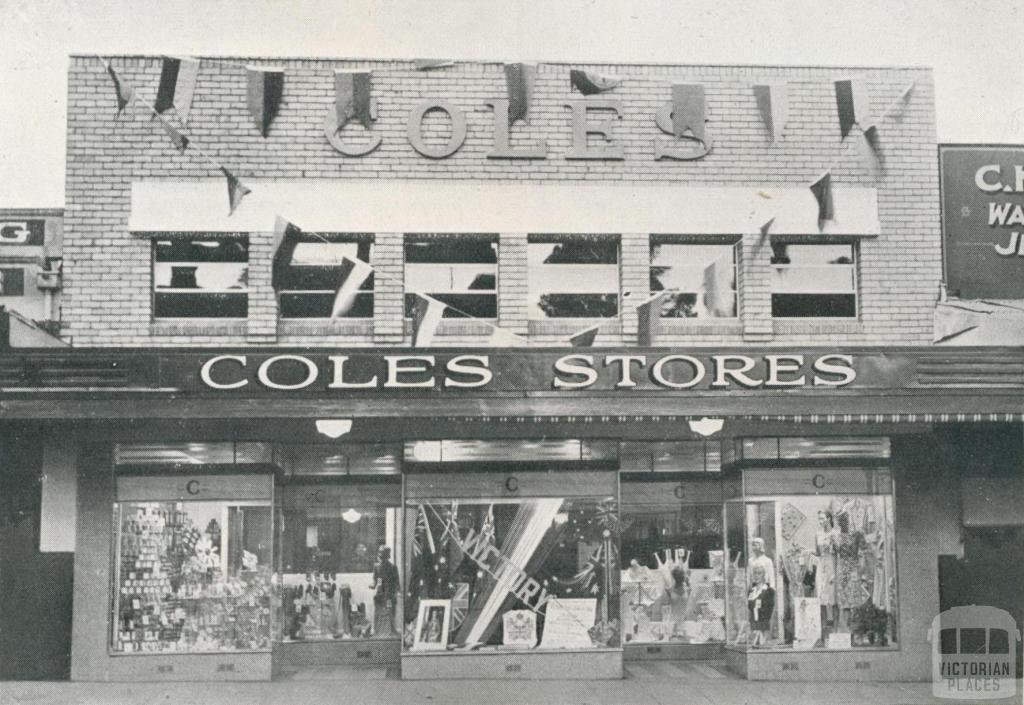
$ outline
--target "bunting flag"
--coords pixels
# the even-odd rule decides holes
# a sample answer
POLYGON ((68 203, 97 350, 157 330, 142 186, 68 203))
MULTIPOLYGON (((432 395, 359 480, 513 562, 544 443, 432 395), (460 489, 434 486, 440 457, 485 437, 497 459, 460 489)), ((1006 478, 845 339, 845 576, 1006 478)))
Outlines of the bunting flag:
POLYGON ((443 68, 446 68, 454 66, 454 62, 450 60, 440 59, 417 59, 413 61, 416 71, 425 71, 443 68))
POLYGON ((781 141, 783 131, 788 120, 788 84, 784 83, 754 85, 753 90, 760 114, 773 142, 781 141))
POLYGON ((670 292, 663 291, 656 294, 636 307, 638 319, 638 347, 648 347, 654 345, 660 328, 662 301, 670 292))
POLYGON ((569 341, 572 347, 593 347, 601 328, 601 324, 596 324, 580 331, 569 338, 569 341))
POLYGON ((818 226, 820 231, 823 227, 825 222, 833 220, 834 216, 834 209, 831 182, 831 173, 829 169, 810 185, 810 189, 814 195, 818 206, 818 226))
POLYGON ((835 88, 836 100, 842 139, 848 135, 854 124, 858 124, 862 127, 872 124, 873 120, 869 117, 870 105, 869 95, 864 80, 860 77, 835 81, 835 88))
POLYGON ((760 234, 759 243, 763 243, 768 239, 770 231, 774 223, 775 217, 773 216, 760 227, 760 234))
POLYGON ((340 132, 350 120, 355 119, 368 130, 372 128, 373 117, 372 112, 372 90, 371 73, 367 71, 352 71, 336 70, 335 75, 335 101, 337 120, 336 132, 340 132))
POLYGON ((237 177, 221 165, 220 169, 226 179, 229 198, 229 215, 233 214, 240 204, 245 196, 251 193, 251 189, 245 186, 237 177))
POLYGON ((248 88, 247 99, 249 111, 263 137, 267 136, 270 125, 278 113, 283 93, 284 79, 284 69, 252 66, 247 66, 247 72, 248 88))
POLYGON ((672 114, 673 132, 676 137, 681 137, 689 130, 693 137, 706 144, 705 125, 705 98, 703 86, 698 84, 674 84, 672 88, 672 114))
POLYGON ((732 317, 736 315, 734 308, 735 297, 733 291, 735 272, 732 256, 717 259, 703 270, 703 302, 706 313, 713 317, 732 317))
POLYGON ((510 126, 520 119, 529 124, 529 112, 531 107, 537 68, 535 64, 520 63, 504 64, 507 92, 509 101, 508 120, 510 126))
POLYGON ((594 73, 576 69, 570 69, 570 82, 571 88, 575 88, 585 95, 589 95, 596 94, 616 88, 623 83, 621 79, 609 77, 594 73))
POLYGON ((413 347, 426 347, 430 346, 442 320, 446 305, 439 300, 417 293, 413 293, 416 298, 413 307, 412 324, 413 322, 412 339, 413 347))
POLYGON ((936 308, 934 319, 934 328, 933 343, 943 342, 975 329, 981 324, 981 318, 976 311, 946 304, 940 302, 936 308))
POLYGON ((176 148, 179 152, 184 153, 191 142, 188 137, 166 120, 161 119, 161 125, 176 148))
POLYGON ((361 260, 344 255, 342 258, 343 280, 336 293, 332 309, 331 319, 341 318, 351 310, 362 285, 367 281, 374 271, 370 265, 361 260))
POLYGON ((901 93, 898 99, 898 103, 901 104, 901 107, 906 105, 909 101, 916 87, 916 81, 912 81, 901 93))
POLYGON ((276 291, 284 286, 284 273, 291 262, 294 251, 300 239, 302 230, 282 217, 278 215, 275 220, 274 236, 272 242, 272 286, 276 291))
POLYGON ((857 144, 857 148, 858 154, 872 176, 877 177, 883 170, 879 141, 878 124, 871 124, 863 129, 860 139, 857 144))
POLYGON ((436 548, 425 507, 420 503, 417 510, 417 517, 414 531, 413 548, 414 555, 421 556, 426 548, 432 554, 436 553, 436 548))
POLYGON ((488 346, 497 347, 521 347, 529 344, 528 339, 513 332, 507 329, 496 326, 494 325, 488 339, 488 346))
POLYGON ((163 60, 161 75, 156 98, 153 106, 156 113, 162 114, 173 106, 183 123, 187 123, 188 116, 190 111, 201 62, 197 59, 165 56, 163 60))
POLYGON ((111 64, 107 64, 107 70, 114 84, 118 108, 118 115, 120 115, 127 106, 134 100, 135 94, 135 90, 133 86, 120 76, 111 64))

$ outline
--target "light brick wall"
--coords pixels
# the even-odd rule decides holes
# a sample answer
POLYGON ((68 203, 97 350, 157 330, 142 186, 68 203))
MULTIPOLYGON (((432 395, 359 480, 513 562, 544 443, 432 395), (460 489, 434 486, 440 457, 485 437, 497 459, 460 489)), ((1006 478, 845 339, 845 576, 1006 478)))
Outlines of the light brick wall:
MULTIPOLYGON (((770 248, 756 246, 757 234, 742 233, 739 321, 671 321, 660 342, 679 345, 770 344, 929 344, 931 337, 932 311, 942 271, 932 78, 929 70, 758 67, 540 64, 529 126, 519 123, 512 129, 514 147, 546 140, 549 154, 546 160, 489 160, 493 115, 485 100, 505 96, 504 74, 500 63, 464 63, 437 71, 417 72, 403 61, 255 60, 204 59, 187 130, 197 145, 243 179, 413 179, 676 184, 683 186, 805 186, 831 165, 834 184, 877 187, 882 234, 860 244, 860 319, 854 322, 771 321, 768 282, 770 248), (569 68, 591 69, 627 78, 621 86, 603 96, 623 101, 615 136, 626 153, 622 161, 567 161, 573 131, 566 100, 581 97, 569 89, 569 68), (371 67, 379 114, 373 130, 384 138, 380 148, 366 157, 346 158, 328 146, 322 124, 333 103, 333 69, 371 67), (714 151, 696 162, 653 161, 653 140, 667 138, 654 125, 654 112, 670 98, 673 82, 704 84, 714 151), (865 75, 875 115, 881 113, 912 80, 917 85, 907 106, 878 126, 885 171, 874 177, 849 141, 841 144, 832 81, 851 75, 865 75), (406 136, 407 115, 415 104, 429 98, 446 99, 466 112, 468 128, 464 146, 448 159, 429 159, 414 152, 406 136), (266 140, 259 135, 247 111, 244 62, 285 66, 284 102, 266 140), (790 116, 782 142, 769 143, 750 87, 756 83, 785 80, 790 86, 790 116)), ((401 318, 401 234, 376 233, 375 263, 377 267, 375 320, 328 324, 276 320, 276 305, 269 281, 270 232, 250 233, 250 317, 247 324, 216 322, 165 323, 151 321, 151 245, 127 231, 132 181, 220 177, 194 150, 181 156, 141 104, 117 118, 111 80, 96 58, 74 57, 69 68, 64 316, 66 334, 79 346, 283 345, 336 346, 398 345, 409 342, 401 318)), ((522 234, 502 234, 499 288, 501 324, 545 342, 560 340, 579 327, 565 322, 528 323, 525 304, 515 300, 525 292, 522 234)), ((114 65, 147 102, 154 99, 161 69, 158 57, 113 58, 114 65)), ((622 289, 647 289, 645 235, 623 234, 622 289)), ((621 324, 609 324, 597 341, 601 345, 635 341, 636 316, 627 312, 621 324)), ((447 119, 434 112, 423 120, 424 141, 435 146, 447 141, 447 119)), ((442 341, 465 346, 481 340, 472 327, 456 326, 442 341)), ((299 223, 302 214, 283 214, 299 223)))

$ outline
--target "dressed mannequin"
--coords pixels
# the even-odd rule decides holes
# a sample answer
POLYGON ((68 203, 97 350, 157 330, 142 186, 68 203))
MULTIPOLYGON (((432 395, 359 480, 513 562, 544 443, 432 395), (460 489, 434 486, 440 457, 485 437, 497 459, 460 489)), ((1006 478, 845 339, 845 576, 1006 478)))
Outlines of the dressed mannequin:
POLYGON ((827 510, 820 510, 817 515, 818 521, 818 528, 815 539, 815 551, 817 558, 817 569, 815 575, 815 593, 819 600, 822 611, 822 624, 836 625, 837 616, 836 583, 836 554, 838 547, 838 532, 835 526, 831 512, 827 510))
POLYGON ((775 589, 775 572, 773 560, 765 553, 765 542, 763 538, 759 537, 755 537, 751 539, 751 557, 748 566, 752 573, 754 568, 759 567, 764 571, 765 580, 769 587, 775 589))
POLYGON ((671 616, 673 634, 681 634, 685 620, 690 589, 689 579, 686 571, 682 566, 677 564, 671 568, 670 574, 672 579, 672 585, 664 591, 656 603, 656 620, 666 621, 661 615, 664 607, 669 607, 671 616))
POLYGON ((394 624, 394 617, 399 578, 397 569, 391 561, 391 550, 386 546, 381 546, 378 551, 378 559, 373 572, 374 606, 374 636, 385 637, 395 635, 394 624))
POLYGON ((755 647, 764 645, 766 641, 766 635, 771 627, 771 618, 774 611, 775 599, 775 591, 767 582, 766 575, 762 565, 751 566, 751 587, 747 597, 748 609, 751 633, 750 646, 755 647))

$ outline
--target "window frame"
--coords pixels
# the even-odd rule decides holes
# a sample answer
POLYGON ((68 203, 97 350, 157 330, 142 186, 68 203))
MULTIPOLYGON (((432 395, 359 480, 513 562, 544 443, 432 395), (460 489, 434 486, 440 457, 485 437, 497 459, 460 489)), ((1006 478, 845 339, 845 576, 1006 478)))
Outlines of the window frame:
POLYGON ((546 321, 551 322, 581 320, 598 320, 602 321, 620 318, 622 314, 622 233, 566 233, 550 234, 530 233, 527 237, 527 299, 528 319, 532 322, 546 321), (538 265, 538 272, 543 267, 615 267, 615 277, 614 290, 601 291, 593 290, 584 292, 567 289, 555 289, 547 288, 542 291, 536 291, 534 287, 534 268, 530 263, 530 251, 532 246, 554 244, 573 241, 575 239, 614 243, 615 249, 615 263, 555 263, 538 265), (552 316, 544 315, 539 303, 543 296, 552 294, 566 296, 615 296, 615 312, 608 316, 552 316))
POLYGON ((774 273, 778 269, 791 269, 812 266, 824 267, 829 265, 800 265, 772 263, 772 250, 769 246, 769 293, 771 301, 771 316, 773 320, 790 321, 859 321, 861 312, 860 273, 860 254, 859 242, 855 240, 827 241, 796 239, 780 237, 771 239, 771 244, 801 247, 829 247, 840 246, 849 247, 852 261, 849 265, 836 265, 849 268, 852 280, 850 292, 824 291, 776 291, 774 273), (816 315, 812 316, 780 316, 775 313, 775 295, 830 296, 853 296, 853 313, 849 316, 816 315))
MULTIPOLYGON (((664 235, 651 233, 648 243, 648 262, 649 280, 653 279, 650 273, 655 267, 654 260, 656 246, 682 246, 693 247, 716 246, 731 246, 732 250, 733 294, 734 316, 664 316, 664 301, 660 313, 661 322, 673 321, 684 322, 694 321, 704 323, 713 322, 734 323, 741 319, 740 277, 742 237, 738 235, 730 236, 698 235, 664 235)), ((706 293, 702 291, 676 291, 666 297, 666 302, 679 295, 694 295, 698 300, 706 293)), ((652 298, 665 289, 655 290, 649 281, 648 286, 652 298)))
POLYGON ((152 322, 188 322, 205 321, 216 322, 248 320, 250 287, 249 276, 251 263, 249 234, 240 232, 234 233, 168 233, 156 234, 150 238, 150 287, 150 317, 152 322), (158 249, 165 241, 173 247, 176 243, 213 242, 221 243, 234 242, 242 244, 245 250, 244 270, 245 276, 245 284, 243 288, 208 291, 201 289, 184 289, 172 287, 158 288, 157 277, 158 264, 166 264, 173 274, 173 265, 194 264, 201 264, 203 261, 185 260, 170 260, 162 263, 158 258, 158 249), (174 294, 198 297, 214 294, 235 294, 244 297, 245 316, 228 315, 218 316, 158 316, 158 298, 160 294, 174 294))
MULTIPOLYGON (((304 244, 328 244, 355 245, 357 250, 357 259, 372 267, 373 252, 376 245, 375 234, 360 232, 332 232, 313 235, 302 233, 295 249, 304 244), (358 257, 358 249, 363 245, 368 246, 367 259, 363 260, 358 257)), ((282 286, 278 292, 278 316, 280 320, 292 322, 322 322, 334 320, 328 311, 327 316, 306 316, 284 315, 284 297, 311 295, 329 295, 332 303, 337 289, 298 289, 282 286)), ((341 316, 336 320, 345 321, 373 321, 376 301, 376 272, 374 271, 358 291, 357 297, 370 297, 369 315, 361 316, 349 315, 341 316)), ((304 264, 295 264, 293 252, 292 261, 285 265, 286 272, 291 273, 293 269, 326 270, 341 267, 341 262, 326 265, 304 264)))
POLYGON ((444 320, 466 320, 497 321, 500 315, 500 254, 501 242, 499 233, 404 233, 402 243, 403 283, 403 316, 407 319, 412 319, 412 304, 415 294, 420 293, 445 303, 444 320), (494 262, 447 261, 437 262, 410 262, 408 258, 408 246, 421 242, 456 240, 461 238, 462 240, 490 243, 494 252, 494 262), (414 290, 409 287, 409 272, 411 267, 414 272, 421 267, 430 267, 443 268, 449 273, 452 284, 448 289, 433 288, 429 291, 414 290), (454 287, 454 275, 460 269, 467 270, 493 267, 494 289, 473 289, 468 286, 461 288, 454 287), (445 299, 450 296, 465 297, 494 297, 494 316, 475 316, 458 307, 448 303, 445 299))

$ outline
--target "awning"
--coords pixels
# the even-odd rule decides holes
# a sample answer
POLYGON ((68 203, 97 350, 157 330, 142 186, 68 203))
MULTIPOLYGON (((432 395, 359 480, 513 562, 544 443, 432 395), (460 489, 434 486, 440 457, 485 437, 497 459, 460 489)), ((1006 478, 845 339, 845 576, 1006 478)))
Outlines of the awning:
MULTIPOLYGON (((773 217, 772 235, 811 235, 819 233, 817 202, 807 185, 784 185, 710 187, 616 184, 553 184, 436 180, 367 180, 345 179, 286 181, 244 180, 252 190, 232 217, 228 215, 227 196, 223 179, 183 181, 147 181, 133 183, 129 229, 138 234, 173 231, 196 232, 270 232, 278 214, 305 230, 335 232, 460 233, 464 232, 725 234, 757 233, 773 217)), ((834 186, 835 220, 826 222, 823 235, 876 236, 880 232, 876 188, 834 186)))

